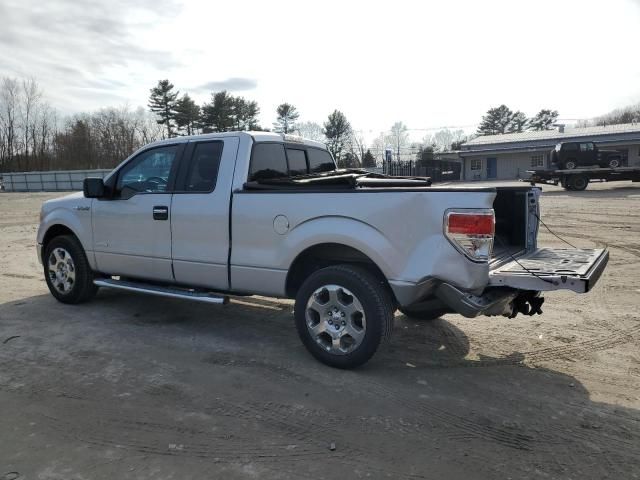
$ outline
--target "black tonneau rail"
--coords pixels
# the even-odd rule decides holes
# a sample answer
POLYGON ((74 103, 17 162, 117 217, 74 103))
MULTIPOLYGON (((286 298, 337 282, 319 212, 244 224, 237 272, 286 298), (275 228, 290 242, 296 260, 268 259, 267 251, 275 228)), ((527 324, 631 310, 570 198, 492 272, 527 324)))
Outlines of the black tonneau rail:
POLYGON ((311 187, 318 189, 326 188, 351 190, 361 187, 372 188, 387 188, 400 187, 411 188, 431 186, 431 177, 393 177, 356 169, 347 169, 308 175, 259 179, 244 183, 244 190, 279 190, 283 189, 311 187))

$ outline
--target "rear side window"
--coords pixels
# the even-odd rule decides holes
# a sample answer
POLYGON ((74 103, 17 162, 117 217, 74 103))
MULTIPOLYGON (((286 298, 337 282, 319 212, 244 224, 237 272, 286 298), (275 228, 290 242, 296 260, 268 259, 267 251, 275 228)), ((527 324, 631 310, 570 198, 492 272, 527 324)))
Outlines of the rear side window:
POLYGON ((215 142, 197 143, 194 149, 187 176, 186 190, 193 192, 210 192, 215 189, 223 146, 223 142, 217 141, 215 142))
POLYGON ((309 169, 310 173, 316 173, 330 171, 335 170, 335 165, 333 160, 328 151, 314 148, 309 148, 307 151, 309 162, 309 169))
POLYGON ((304 150, 292 149, 287 149, 287 154, 289 167, 289 171, 291 176, 304 175, 308 173, 307 169, 307 165, 306 158, 304 150))
POLYGON ((285 153, 284 145, 277 143, 256 143, 253 148, 249 177, 249 181, 260 180, 272 178, 287 177, 287 163, 285 153))
POLYGON ((562 148, 563 151, 574 151, 578 150, 578 144, 572 143, 566 143, 568 144, 564 144, 562 148))

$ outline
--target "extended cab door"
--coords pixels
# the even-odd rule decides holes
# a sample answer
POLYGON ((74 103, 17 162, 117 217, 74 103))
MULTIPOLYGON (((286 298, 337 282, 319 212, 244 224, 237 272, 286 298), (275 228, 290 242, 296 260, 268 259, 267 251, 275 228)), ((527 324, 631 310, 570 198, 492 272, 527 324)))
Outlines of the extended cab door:
POLYGON ((229 221, 232 181, 239 141, 239 137, 226 137, 215 140, 191 141, 185 152, 183 165, 180 170, 176 191, 173 198, 171 219, 173 268, 176 282, 189 285, 206 287, 218 290, 225 290, 229 289, 228 268, 230 238, 229 221))
POLYGON ((92 216, 93 238, 95 257, 98 270, 106 274, 161 281, 173 281, 171 263, 171 228, 170 223, 172 188, 176 175, 179 159, 185 144, 175 144, 156 147, 145 150, 134 157, 118 170, 113 185, 113 194, 108 198, 94 200, 92 216))

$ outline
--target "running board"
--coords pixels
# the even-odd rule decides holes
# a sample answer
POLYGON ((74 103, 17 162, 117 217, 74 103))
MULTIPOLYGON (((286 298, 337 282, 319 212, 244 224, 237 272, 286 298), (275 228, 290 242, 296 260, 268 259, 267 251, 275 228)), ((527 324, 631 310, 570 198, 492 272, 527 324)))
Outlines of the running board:
POLYGON ((121 280, 107 279, 97 279, 93 282, 96 286, 103 287, 112 288, 141 293, 172 298, 176 298, 207 303, 214 304, 224 304, 228 303, 228 297, 214 294, 209 292, 205 292, 153 285, 149 284, 121 280))

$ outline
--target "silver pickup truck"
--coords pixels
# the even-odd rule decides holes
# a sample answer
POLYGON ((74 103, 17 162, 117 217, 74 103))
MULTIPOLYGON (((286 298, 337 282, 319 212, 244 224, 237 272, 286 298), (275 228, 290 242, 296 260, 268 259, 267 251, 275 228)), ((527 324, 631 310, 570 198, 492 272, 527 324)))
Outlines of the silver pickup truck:
POLYGON ((467 317, 541 313, 541 292, 566 288, 580 294, 590 290, 607 264, 608 252, 600 249, 553 249, 537 247, 540 189, 533 187, 432 188, 429 179, 388 177, 359 170, 339 170, 323 144, 291 136, 268 133, 231 132, 169 139, 145 146, 126 159, 106 177, 85 179, 84 191, 43 203, 36 245, 50 292, 61 302, 73 304, 89 300, 100 286, 211 303, 226 303, 228 295, 262 295, 295 299, 295 323, 303 343, 318 360, 335 367, 349 368, 364 364, 391 335, 395 311, 424 320, 455 311, 467 317))

